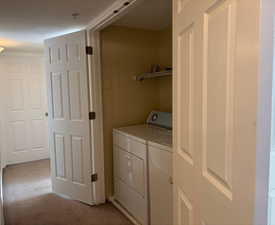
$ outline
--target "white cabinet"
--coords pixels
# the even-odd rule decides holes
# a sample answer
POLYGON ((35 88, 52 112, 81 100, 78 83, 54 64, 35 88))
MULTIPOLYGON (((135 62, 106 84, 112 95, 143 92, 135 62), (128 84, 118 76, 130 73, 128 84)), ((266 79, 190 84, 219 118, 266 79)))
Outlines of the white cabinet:
POLYGON ((148 195, 147 172, 147 148, 146 143, 136 139, 133 137, 123 133, 115 129, 113 133, 114 143, 114 172, 115 194, 115 200, 117 201, 132 215, 143 225, 148 225, 148 195))

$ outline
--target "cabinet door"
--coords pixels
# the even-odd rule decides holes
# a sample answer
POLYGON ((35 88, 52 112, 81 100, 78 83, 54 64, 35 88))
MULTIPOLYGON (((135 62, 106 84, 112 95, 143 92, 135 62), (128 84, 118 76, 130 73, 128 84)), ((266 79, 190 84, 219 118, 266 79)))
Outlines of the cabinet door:
POLYGON ((141 223, 141 224, 146 225, 148 224, 148 210, 147 187, 147 180, 146 149, 146 145, 135 140, 131 139, 126 136, 122 135, 118 135, 114 131, 114 172, 115 194, 115 199, 141 223))
POLYGON ((140 158, 133 155, 132 154, 131 161, 131 169, 130 173, 131 175, 131 185, 134 189, 136 191, 144 197, 145 193, 145 164, 144 160, 140 158))
POLYGON ((130 185, 132 178, 131 169, 132 165, 131 158, 131 154, 118 147, 115 147, 115 158, 114 162, 115 168, 115 177, 121 180, 128 185, 130 185))
POLYGON ((145 189, 145 171, 144 160, 132 154, 127 152, 120 148, 116 146, 114 148, 114 170, 115 178, 122 180, 122 181, 144 197, 145 189))

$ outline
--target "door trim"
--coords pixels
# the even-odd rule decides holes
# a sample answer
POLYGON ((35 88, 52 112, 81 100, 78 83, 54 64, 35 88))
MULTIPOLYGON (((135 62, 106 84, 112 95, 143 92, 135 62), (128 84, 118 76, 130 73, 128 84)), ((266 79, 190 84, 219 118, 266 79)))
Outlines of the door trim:
POLYGON ((275 90, 273 83, 275 69, 274 64, 275 60, 274 39, 274 27, 275 23, 274 19, 275 13, 275 4, 274 0, 264 0, 261 2, 260 15, 260 28, 259 32, 260 36, 259 62, 258 94, 257 115, 257 122, 255 123, 257 135, 256 140, 257 144, 256 149, 256 191, 255 196, 254 219, 254 224, 268 224, 268 206, 269 180, 270 154, 271 148, 271 134, 272 112, 272 94, 275 90))
POLYGON ((87 42, 88 46, 93 46, 93 55, 88 55, 88 70, 89 88, 90 108, 90 112, 96 112, 96 120, 90 120, 90 124, 91 144, 94 146, 91 146, 92 152, 91 159, 92 157, 92 173, 97 173, 98 177, 97 181, 92 183, 93 189, 93 195, 94 203, 97 204, 105 203, 106 199, 105 192, 105 184, 104 161, 104 150, 103 127, 103 113, 102 94, 101 72, 100 55, 96 56, 100 51, 100 42, 99 32, 95 33, 90 36, 88 30, 87 35, 87 42), (100 132, 94 132, 98 130, 100 132))
POLYGON ((118 0, 109 7, 97 17, 89 23, 90 24, 86 27, 87 35, 87 45, 93 47, 93 55, 88 55, 88 66, 90 107, 90 111, 95 111, 97 116, 96 120, 90 121, 91 137, 91 142, 93 146, 91 146, 92 152, 92 172, 98 174, 98 180, 92 184, 93 186, 93 195, 94 203, 97 204, 105 203, 106 199, 105 186, 104 157, 104 149, 103 126, 103 114, 102 91, 102 85, 101 81, 102 77, 101 66, 100 54, 101 50, 100 41, 100 31, 118 19, 125 14, 131 9, 135 7, 144 0, 118 0))

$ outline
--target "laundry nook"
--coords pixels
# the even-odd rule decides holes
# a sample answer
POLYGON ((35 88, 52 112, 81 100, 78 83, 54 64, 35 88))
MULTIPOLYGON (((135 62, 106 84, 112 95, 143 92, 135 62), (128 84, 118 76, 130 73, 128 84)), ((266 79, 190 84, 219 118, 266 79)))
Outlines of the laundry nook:
POLYGON ((145 124, 138 125, 119 128, 113 130, 114 144, 114 174, 115 192, 114 199, 118 202, 143 224, 172 224, 172 135, 171 131, 172 127, 172 117, 171 113, 158 112, 152 111, 145 124))

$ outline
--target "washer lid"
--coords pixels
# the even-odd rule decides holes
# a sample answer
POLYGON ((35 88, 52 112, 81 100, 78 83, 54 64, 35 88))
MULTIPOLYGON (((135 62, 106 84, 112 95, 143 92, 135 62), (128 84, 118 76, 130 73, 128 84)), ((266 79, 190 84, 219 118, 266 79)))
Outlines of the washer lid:
POLYGON ((149 114, 149 115, 146 122, 149 124, 158 126, 163 127, 168 129, 172 129, 172 113, 167 112, 153 111, 149 114))

